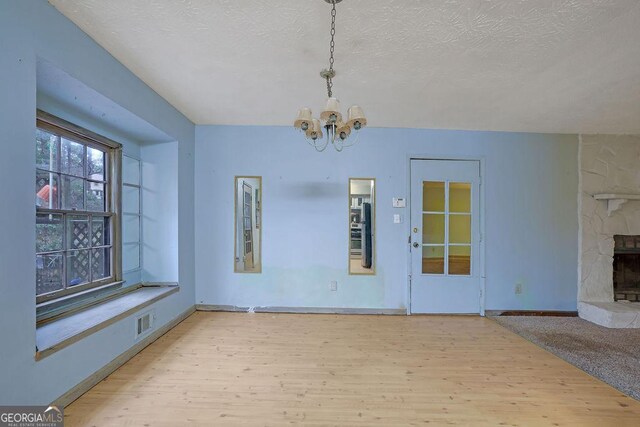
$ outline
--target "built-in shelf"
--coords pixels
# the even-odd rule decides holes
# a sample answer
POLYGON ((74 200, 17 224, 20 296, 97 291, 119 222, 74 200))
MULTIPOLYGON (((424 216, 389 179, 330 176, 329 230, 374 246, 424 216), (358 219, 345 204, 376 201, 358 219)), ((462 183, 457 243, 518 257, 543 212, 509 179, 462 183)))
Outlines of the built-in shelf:
POLYGON ((611 216, 612 213, 621 208, 622 205, 630 200, 640 200, 640 194, 634 194, 612 193, 602 193, 598 194, 593 194, 594 199, 598 200, 602 200, 607 202, 607 208, 608 216, 611 216))

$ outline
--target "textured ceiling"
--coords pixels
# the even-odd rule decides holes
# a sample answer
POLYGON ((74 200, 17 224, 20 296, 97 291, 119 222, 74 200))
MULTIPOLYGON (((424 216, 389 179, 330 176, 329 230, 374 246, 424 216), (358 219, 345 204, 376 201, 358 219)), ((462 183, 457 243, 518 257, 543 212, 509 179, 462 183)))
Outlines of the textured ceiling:
MULTIPOLYGON (((355 102, 363 107, 372 126, 576 133, 640 133, 640 0, 346 0, 338 4, 334 93, 341 101, 344 109, 355 102)), ((290 125, 299 107, 306 105, 319 112, 326 98, 326 88, 318 73, 328 62, 329 5, 320 0, 49 0, 56 7, 144 81, 196 124, 290 125)))

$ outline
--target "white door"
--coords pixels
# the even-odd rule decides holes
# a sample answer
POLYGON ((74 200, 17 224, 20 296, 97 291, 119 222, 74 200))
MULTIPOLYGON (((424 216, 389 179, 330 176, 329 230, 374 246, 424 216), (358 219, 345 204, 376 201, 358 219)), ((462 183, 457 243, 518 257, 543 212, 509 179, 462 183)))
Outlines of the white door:
POLYGON ((410 300, 412 313, 480 313, 480 211, 480 165, 478 161, 436 160, 412 160, 410 165, 411 169, 411 295, 410 300))

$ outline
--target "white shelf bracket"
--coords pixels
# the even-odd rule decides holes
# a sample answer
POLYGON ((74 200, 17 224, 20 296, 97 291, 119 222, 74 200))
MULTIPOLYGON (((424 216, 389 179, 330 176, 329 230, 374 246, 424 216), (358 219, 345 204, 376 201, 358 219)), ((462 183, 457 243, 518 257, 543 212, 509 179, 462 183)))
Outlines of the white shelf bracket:
POLYGON ((607 213, 609 217, 616 211, 622 207, 622 205, 629 201, 627 200, 629 199, 625 199, 619 198, 621 199, 608 199, 607 202, 607 213))
POLYGON ((618 210, 626 203, 630 200, 640 200, 640 194, 628 194, 606 193, 601 194, 596 194, 592 196, 597 200, 603 200, 607 202, 607 213, 610 217, 614 212, 618 210))

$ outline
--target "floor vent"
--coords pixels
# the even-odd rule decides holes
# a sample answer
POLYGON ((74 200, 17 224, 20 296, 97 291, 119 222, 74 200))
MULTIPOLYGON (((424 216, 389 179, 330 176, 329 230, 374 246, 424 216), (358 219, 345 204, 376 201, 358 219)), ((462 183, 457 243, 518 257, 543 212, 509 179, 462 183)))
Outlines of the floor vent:
POLYGON ((141 315, 136 318, 136 338, 147 334, 153 327, 153 321, 155 317, 153 312, 149 311, 141 315))

